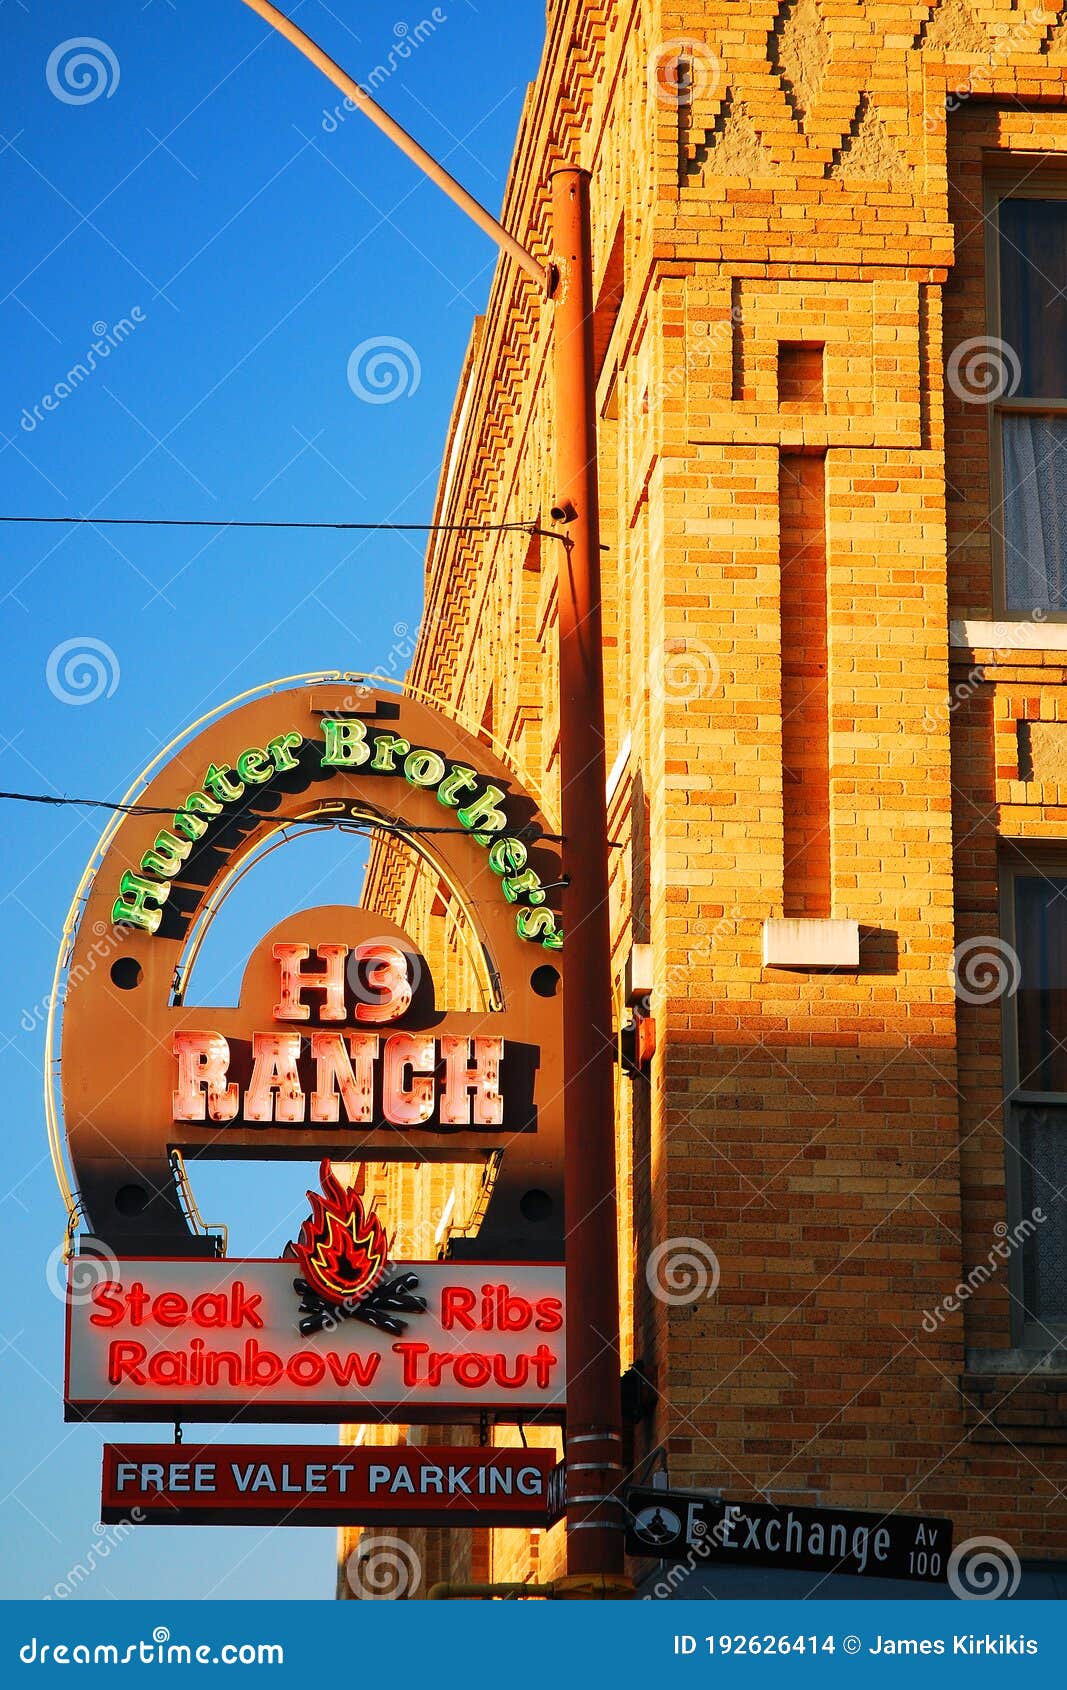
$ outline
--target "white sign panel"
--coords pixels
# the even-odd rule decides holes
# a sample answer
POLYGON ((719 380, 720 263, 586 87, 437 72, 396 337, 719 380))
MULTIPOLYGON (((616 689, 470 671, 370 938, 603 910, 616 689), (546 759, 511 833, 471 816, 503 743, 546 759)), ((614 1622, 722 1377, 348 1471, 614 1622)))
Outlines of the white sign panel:
POLYGON ((338 1313, 300 1325, 299 1265, 290 1260, 130 1260, 108 1265, 86 1257, 72 1277, 67 1309, 66 1418, 139 1421, 183 1419, 441 1423, 476 1419, 483 1408, 506 1418, 561 1418, 565 1400, 564 1269, 560 1264, 408 1263, 388 1268, 388 1279, 398 1276, 427 1306, 376 1325, 338 1313))

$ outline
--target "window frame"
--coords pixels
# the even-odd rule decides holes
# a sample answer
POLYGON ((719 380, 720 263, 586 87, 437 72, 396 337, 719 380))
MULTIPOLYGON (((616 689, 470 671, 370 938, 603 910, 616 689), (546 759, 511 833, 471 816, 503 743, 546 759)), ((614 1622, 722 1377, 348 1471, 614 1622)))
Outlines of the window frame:
MULTIPOLYGON (((1021 1143, 1015 1104, 1067 1106, 1067 1091, 1043 1093, 1020 1086, 1017 1003, 1015 993, 1004 992, 1001 998, 1002 1039, 1003 1131, 1005 1166, 1006 1218, 1009 1236, 1024 1217, 1021 1143)), ((1015 890, 1019 879, 1052 878, 1067 880, 1067 840, 1018 853, 1004 852, 997 871, 1001 937, 1022 962, 1016 945, 1015 890)), ((1067 1335, 1067 1321, 1051 1323, 1027 1317, 1024 1274, 1025 1244, 1012 1250, 1007 1266, 1010 1301, 1010 1340, 1013 1347, 1047 1352, 1067 1335)))
MULTIPOLYGON (((999 205, 1004 199, 1067 200, 1067 163, 1062 155, 1041 154, 1010 165, 1001 159, 995 167, 986 171, 984 180, 985 314, 988 337, 1003 340, 1001 310, 999 205)), ((1006 542, 1004 527, 1003 437, 1002 420, 1005 415, 1067 416, 1067 396, 1062 401, 1013 399, 995 401, 988 406, 989 489, 989 524, 992 570, 993 618, 998 621, 1033 621, 1035 606, 1028 610, 1007 605, 1006 542)), ((1067 607, 1061 610, 1043 609, 1042 622, 1067 625, 1067 607)))

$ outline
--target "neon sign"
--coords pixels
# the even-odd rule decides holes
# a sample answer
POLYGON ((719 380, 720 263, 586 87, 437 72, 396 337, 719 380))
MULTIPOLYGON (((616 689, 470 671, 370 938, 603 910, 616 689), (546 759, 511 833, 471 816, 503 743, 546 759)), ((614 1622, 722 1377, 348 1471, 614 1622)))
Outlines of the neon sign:
POLYGON ((124 1261, 85 1298, 67 1298, 66 1419, 123 1420, 220 1419, 374 1421, 428 1424, 476 1415, 484 1406, 502 1419, 560 1418, 565 1394, 563 1267, 557 1264, 418 1263, 416 1276, 427 1307, 416 1329, 397 1335, 358 1320, 337 1319, 308 1337, 294 1319, 293 1260, 272 1261, 124 1261))
POLYGON ((505 790, 463 762, 453 761, 394 732, 372 732, 359 717, 326 718, 322 721, 323 742, 305 741, 303 734, 291 729, 239 753, 233 764, 212 762, 195 791, 175 810, 170 827, 161 829, 140 859, 138 871, 123 870, 110 916, 113 922, 156 933, 175 885, 196 846, 206 840, 210 845, 213 825, 229 809, 244 802, 249 792, 299 770, 304 758, 317 759, 319 770, 402 777, 410 787, 433 792, 441 805, 454 812, 459 826, 488 851, 488 861, 507 903, 517 905, 515 929, 519 937, 558 951, 564 940, 557 914, 547 907, 544 883, 530 864, 528 843, 509 829, 505 790))
MULTIPOLYGON (((231 1075, 231 1046, 220 1031, 184 1028, 171 1035, 175 1062, 171 1117, 176 1122, 323 1124, 347 1123, 410 1128, 433 1122, 445 1128, 499 1126, 505 1118, 500 1076, 506 1045, 500 1038, 398 1031, 385 1036, 367 1031, 253 1032, 250 1043, 251 1066, 244 1085, 231 1075)), ((412 999, 410 953, 385 942, 358 945, 326 944, 314 947, 322 968, 302 973, 300 965, 313 950, 306 942, 282 941, 271 946, 280 976, 273 1016, 278 1021, 307 1021, 313 1013, 304 996, 311 989, 324 997, 315 1014, 316 1021, 382 1025, 408 1012, 412 999), (346 977, 362 969, 360 995, 350 1004, 346 998, 346 977)))
POLYGON ((158 766, 93 863, 66 966, 80 987, 62 1002, 61 1101, 75 1183, 88 1227, 119 1258, 214 1256, 215 1240, 192 1233, 175 1150, 195 1173, 195 1157, 494 1162, 479 1238, 453 1238, 453 1253, 495 1259, 559 1260, 563 1246, 561 1038, 566 951, 558 951, 562 868, 552 821, 493 751, 438 710, 413 698, 362 691, 356 716, 350 686, 326 678, 244 701, 206 725, 158 766), (416 885, 448 913, 440 953, 449 957, 454 937, 473 966, 462 969, 466 1007, 439 1002, 432 971, 403 928, 381 911, 350 903, 300 911, 269 929, 245 960, 236 1003, 209 1004, 197 994, 200 946, 233 880, 310 818, 342 821, 352 816, 410 829, 419 860, 416 885), (94 959, 95 934, 113 935, 105 968, 94 959))

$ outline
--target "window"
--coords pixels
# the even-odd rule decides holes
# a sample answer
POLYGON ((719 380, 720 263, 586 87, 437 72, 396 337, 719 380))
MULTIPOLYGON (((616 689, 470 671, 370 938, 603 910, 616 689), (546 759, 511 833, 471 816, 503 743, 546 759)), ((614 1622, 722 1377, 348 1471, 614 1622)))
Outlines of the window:
POLYGON ((1030 170, 1026 185, 995 194, 990 221, 992 236, 991 268, 994 279, 992 319, 1003 348, 991 350, 987 375, 993 404, 995 477, 993 501, 1001 549, 1003 607, 1009 614, 1032 615, 1036 608, 1051 614, 1067 614, 1067 196, 1036 185, 1041 173, 1030 170))
POLYGON ((1005 930, 1018 962, 1018 973, 1009 955, 1005 979, 1007 1120, 1012 1228, 1020 1228, 1021 1245, 1014 1257, 1016 1306, 1021 1315, 1016 1336, 1046 1350, 1067 1328, 1067 862, 1062 860, 1046 874, 1029 865, 1008 871, 1005 889, 1005 930))

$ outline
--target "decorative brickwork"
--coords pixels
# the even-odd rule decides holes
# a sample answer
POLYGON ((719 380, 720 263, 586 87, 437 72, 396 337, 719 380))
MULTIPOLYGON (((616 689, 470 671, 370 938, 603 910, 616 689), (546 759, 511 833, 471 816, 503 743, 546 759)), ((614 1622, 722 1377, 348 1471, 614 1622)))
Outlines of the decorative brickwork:
MULTIPOLYGON (((615 970, 636 941, 653 945, 659 1046, 648 1080, 618 1082, 624 1360, 642 1359, 661 1396, 654 1417, 635 1431, 635 1463, 663 1444, 676 1483, 953 1517, 957 1536, 998 1534, 1026 1557, 1067 1556, 1063 1381, 969 1370, 967 1353, 1017 1346, 1009 1271, 993 1273, 944 1317, 929 1317, 997 1240, 1008 1215, 1000 1005, 955 997, 953 947, 998 930, 999 843, 1067 840, 1067 794, 1038 734, 1020 766, 1019 724, 1066 721, 1067 650, 969 643, 1002 611, 994 590, 988 408, 963 402, 945 383, 946 357, 987 328, 982 174, 1006 162, 1067 155, 1067 30, 1062 9, 1028 10, 1007 0, 758 0, 718 5, 679 0, 637 6, 552 0, 544 61, 526 102, 503 212, 505 224, 547 258, 549 170, 566 153, 592 170, 601 444, 615 970), (785 914, 794 851, 816 813, 827 831, 809 911, 860 923, 860 969, 827 975, 761 967, 762 922, 785 914), (718 1291, 688 1302, 654 1295, 645 1274, 650 1251, 672 1239, 703 1241, 719 1258, 718 1291), (789 467, 820 488, 822 527, 798 538, 797 500, 780 493, 789 467), (822 584, 782 571, 788 545, 798 545, 822 584)), ((411 680, 478 725, 491 699, 492 732, 552 793, 558 777, 553 543, 516 536, 436 536, 427 559, 427 610, 411 680)), ((462 377, 435 517, 442 521, 546 520, 554 487, 549 309, 507 264, 500 265, 462 377)), ((497 1532, 491 1545, 433 1551, 450 1574, 539 1579, 561 1570, 562 1530, 535 1539, 497 1532)), ((429 913, 410 865, 388 843, 373 854, 367 895, 420 935, 429 913)))

